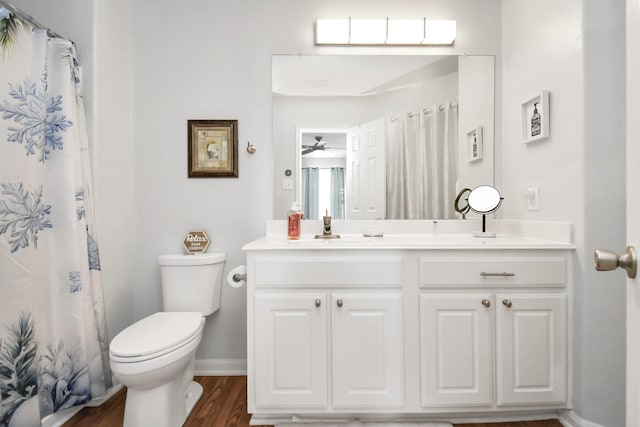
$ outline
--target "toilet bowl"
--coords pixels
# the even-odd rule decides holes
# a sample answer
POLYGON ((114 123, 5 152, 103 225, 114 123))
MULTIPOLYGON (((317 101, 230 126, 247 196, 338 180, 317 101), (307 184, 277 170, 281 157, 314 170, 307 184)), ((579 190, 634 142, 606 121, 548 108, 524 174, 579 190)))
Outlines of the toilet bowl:
POLYGON ((157 312, 133 324, 118 334, 110 344, 110 366, 115 377, 128 388, 125 406, 124 427, 181 427, 203 391, 202 386, 193 380, 196 351, 201 340, 206 316, 217 310, 219 305, 221 278, 225 259, 224 254, 205 254, 201 255, 166 255, 159 257, 163 291, 163 309, 170 311, 157 312))

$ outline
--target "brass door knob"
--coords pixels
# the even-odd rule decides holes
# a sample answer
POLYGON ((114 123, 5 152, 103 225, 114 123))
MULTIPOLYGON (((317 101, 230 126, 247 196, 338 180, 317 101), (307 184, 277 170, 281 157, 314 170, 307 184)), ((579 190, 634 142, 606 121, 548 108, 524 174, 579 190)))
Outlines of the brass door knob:
POLYGON ((481 304, 485 307, 489 308, 491 305, 491 304, 490 300, 486 299, 482 299, 481 304))
POLYGON ((315 307, 320 307, 321 305, 321 301, 320 299, 316 299, 315 302, 315 307))
POLYGON ((511 301, 507 299, 506 299, 502 301, 503 305, 507 307, 507 308, 511 308, 512 306, 512 301, 511 301))
POLYGON ((336 301, 338 307, 342 307, 343 305, 343 301, 340 299, 338 299, 337 302, 336 301))

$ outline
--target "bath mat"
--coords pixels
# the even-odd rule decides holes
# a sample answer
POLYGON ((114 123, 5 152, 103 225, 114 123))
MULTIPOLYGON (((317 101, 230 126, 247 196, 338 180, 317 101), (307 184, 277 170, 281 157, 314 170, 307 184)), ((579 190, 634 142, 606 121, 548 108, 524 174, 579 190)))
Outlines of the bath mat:
POLYGON ((317 422, 307 423, 298 423, 300 422, 276 424, 275 427, 452 427, 452 424, 447 422, 436 422, 432 421, 418 422, 390 422, 372 421, 368 422, 354 421, 349 422, 337 422, 321 423, 317 422))

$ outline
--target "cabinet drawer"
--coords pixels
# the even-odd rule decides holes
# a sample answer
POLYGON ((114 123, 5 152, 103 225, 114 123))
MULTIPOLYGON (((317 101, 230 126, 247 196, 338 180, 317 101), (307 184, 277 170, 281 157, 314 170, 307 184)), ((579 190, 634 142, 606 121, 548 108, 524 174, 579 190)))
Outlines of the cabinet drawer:
POLYGON ((420 257, 419 266, 420 287, 454 286, 475 287, 507 287, 517 285, 523 285, 547 287, 562 287, 566 286, 567 260, 562 256, 548 256, 526 257, 447 256, 448 257, 420 257))
POLYGON ((261 287, 267 286, 276 287, 317 286, 329 287, 333 286, 372 287, 380 286, 389 287, 401 287, 403 280, 403 264, 401 256, 387 255, 371 255, 363 256, 315 255, 303 256, 297 255, 293 257, 284 255, 282 256, 272 256, 256 257, 254 265, 256 270, 254 276, 256 286, 261 287))

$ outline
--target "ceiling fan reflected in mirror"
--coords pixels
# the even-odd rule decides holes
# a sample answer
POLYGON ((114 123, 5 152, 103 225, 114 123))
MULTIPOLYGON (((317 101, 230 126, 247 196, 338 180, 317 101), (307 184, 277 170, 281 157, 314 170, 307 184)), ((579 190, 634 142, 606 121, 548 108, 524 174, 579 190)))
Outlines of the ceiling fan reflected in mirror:
POLYGON ((302 145, 302 155, 304 155, 320 150, 324 151, 325 149, 330 147, 326 147, 326 142, 323 138, 322 136, 316 136, 313 138, 317 141, 312 145, 302 145))

